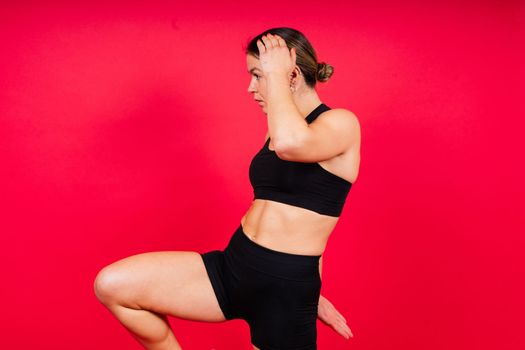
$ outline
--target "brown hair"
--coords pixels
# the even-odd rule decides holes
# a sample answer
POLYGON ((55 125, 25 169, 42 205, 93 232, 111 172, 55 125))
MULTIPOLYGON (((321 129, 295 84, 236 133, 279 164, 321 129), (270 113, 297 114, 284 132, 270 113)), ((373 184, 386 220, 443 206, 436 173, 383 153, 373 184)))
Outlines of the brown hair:
POLYGON ((247 45, 244 49, 246 54, 249 54, 258 59, 259 57, 259 50, 257 46, 257 41, 262 40, 262 36, 268 34, 268 33, 278 35, 284 39, 289 49, 294 48, 296 49, 296 63, 304 77, 306 84, 310 87, 314 89, 317 81, 326 82, 332 75, 334 70, 333 66, 324 62, 318 62, 316 53, 309 41, 301 32, 295 29, 287 27, 278 27, 269 29, 250 39, 247 45))

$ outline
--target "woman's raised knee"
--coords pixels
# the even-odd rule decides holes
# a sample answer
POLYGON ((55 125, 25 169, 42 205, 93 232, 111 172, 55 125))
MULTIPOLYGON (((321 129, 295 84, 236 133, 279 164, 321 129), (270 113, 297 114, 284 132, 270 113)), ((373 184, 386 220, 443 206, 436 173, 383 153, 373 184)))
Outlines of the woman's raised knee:
POLYGON ((94 281, 94 291, 96 296, 99 301, 105 304, 108 303, 116 303, 122 297, 122 293, 125 292, 126 278, 126 273, 120 269, 108 265, 99 271, 94 281))

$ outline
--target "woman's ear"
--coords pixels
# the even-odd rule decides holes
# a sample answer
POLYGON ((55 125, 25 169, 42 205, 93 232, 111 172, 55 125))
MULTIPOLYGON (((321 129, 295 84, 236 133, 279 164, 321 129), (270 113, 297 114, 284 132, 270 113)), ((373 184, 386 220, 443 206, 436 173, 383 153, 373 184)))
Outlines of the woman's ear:
POLYGON ((290 77, 293 79, 297 77, 299 73, 298 68, 296 65, 292 71, 291 70, 290 77))
POLYGON ((302 73, 299 67, 297 66, 296 65, 291 74, 291 82, 295 82, 302 73))

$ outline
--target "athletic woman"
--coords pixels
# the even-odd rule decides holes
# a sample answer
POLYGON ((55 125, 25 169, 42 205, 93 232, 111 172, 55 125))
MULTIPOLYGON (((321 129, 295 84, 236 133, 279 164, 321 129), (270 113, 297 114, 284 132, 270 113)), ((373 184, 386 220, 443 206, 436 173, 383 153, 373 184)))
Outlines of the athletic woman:
POLYGON ((244 319, 249 325, 253 350, 317 350, 316 318, 320 319, 346 338, 352 336, 344 318, 327 299, 320 295, 322 258, 328 239, 338 220, 350 189, 357 177, 360 159, 360 126, 357 118, 351 111, 341 108, 333 109, 322 103, 315 89, 316 81, 326 82, 333 72, 333 67, 325 63, 318 63, 315 51, 302 33, 292 28, 271 28, 252 39, 246 48, 247 69, 251 77, 248 90, 267 116, 268 128, 265 143, 250 163, 249 176, 254 192, 254 199, 225 248, 204 253, 186 251, 142 253, 122 259, 103 268, 98 274, 94 284, 96 296, 146 349, 165 350, 181 349, 169 325, 167 315, 195 321, 218 322, 234 319, 244 319))

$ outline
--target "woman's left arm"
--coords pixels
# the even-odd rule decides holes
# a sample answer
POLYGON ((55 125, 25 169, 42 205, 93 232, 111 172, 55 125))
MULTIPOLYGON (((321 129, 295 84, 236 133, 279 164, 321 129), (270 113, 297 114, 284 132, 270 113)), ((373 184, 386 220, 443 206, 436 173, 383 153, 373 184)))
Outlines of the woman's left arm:
MULTIPOLYGON (((331 302, 322 295, 320 295, 318 306, 318 317, 321 321, 334 329, 338 333, 345 338, 348 339, 353 336, 353 335, 350 329, 346 324, 346 320, 339 311, 335 308, 331 302)), ((319 261, 319 272, 321 277, 322 265, 322 255, 319 261)))
POLYGON ((320 277, 322 277, 322 254, 319 260, 319 271, 320 277))

